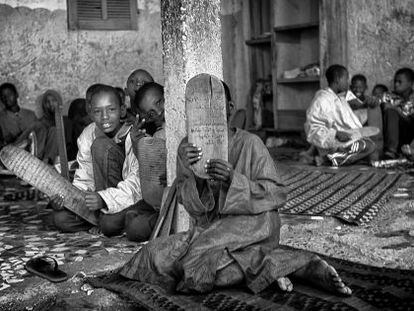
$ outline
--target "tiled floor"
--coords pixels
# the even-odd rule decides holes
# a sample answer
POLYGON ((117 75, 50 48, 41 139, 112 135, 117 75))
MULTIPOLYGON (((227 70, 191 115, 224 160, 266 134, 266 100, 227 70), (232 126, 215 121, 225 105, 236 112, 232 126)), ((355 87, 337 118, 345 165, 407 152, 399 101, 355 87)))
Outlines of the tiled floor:
POLYGON ((106 256, 109 252, 134 253, 139 246, 123 237, 109 239, 103 236, 82 232, 74 234, 64 234, 54 230, 49 221, 51 210, 47 208, 47 203, 45 199, 34 200, 34 196, 38 196, 31 187, 20 185, 18 181, 13 178, 1 178, 0 183, 0 290, 21 282, 31 275, 24 269, 24 264, 31 258, 35 256, 50 256, 56 259, 59 265, 82 261, 86 258, 106 256), (17 199, 15 193, 21 193, 17 199))

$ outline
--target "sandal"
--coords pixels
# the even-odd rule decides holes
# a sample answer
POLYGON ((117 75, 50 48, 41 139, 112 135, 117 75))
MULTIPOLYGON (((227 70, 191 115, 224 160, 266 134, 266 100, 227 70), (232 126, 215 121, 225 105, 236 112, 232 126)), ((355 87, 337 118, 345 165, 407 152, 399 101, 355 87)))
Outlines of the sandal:
POLYGON ((31 273, 55 283, 60 282, 67 281, 68 277, 67 273, 63 272, 62 270, 58 269, 58 265, 57 261, 53 258, 48 256, 39 257, 33 258, 28 261, 25 266, 26 270, 31 273))

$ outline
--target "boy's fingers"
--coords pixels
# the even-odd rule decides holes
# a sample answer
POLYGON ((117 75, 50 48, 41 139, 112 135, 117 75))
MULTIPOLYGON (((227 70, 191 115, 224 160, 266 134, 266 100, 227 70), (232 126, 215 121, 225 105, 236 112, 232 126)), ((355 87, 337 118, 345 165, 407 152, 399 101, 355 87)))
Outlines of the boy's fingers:
POLYGON ((222 181, 226 181, 227 179, 227 178, 219 174, 213 173, 209 173, 209 174, 213 179, 222 181))
POLYGON ((228 171, 232 169, 231 168, 225 161, 221 162, 215 161, 211 161, 209 162, 208 162, 207 166, 210 167, 214 167, 218 168, 222 170, 228 171))
POLYGON ((188 159, 190 165, 191 165, 199 161, 201 159, 197 157, 198 158, 192 158, 188 159))
POLYGON ((191 151, 187 151, 186 154, 187 157, 189 158, 198 157, 202 155, 203 154, 198 153, 200 152, 191 151))
POLYGON ((185 150, 188 154, 188 152, 200 153, 202 151, 196 147, 192 146, 187 146, 186 145, 185 150))
POLYGON ((228 177, 229 175, 228 171, 219 169, 217 168, 210 168, 206 170, 208 174, 216 174, 224 177, 228 177))
POLYGON ((141 121, 139 118, 137 118, 134 124, 134 126, 136 129, 140 129, 145 123, 145 122, 146 121, 144 117, 141 121))

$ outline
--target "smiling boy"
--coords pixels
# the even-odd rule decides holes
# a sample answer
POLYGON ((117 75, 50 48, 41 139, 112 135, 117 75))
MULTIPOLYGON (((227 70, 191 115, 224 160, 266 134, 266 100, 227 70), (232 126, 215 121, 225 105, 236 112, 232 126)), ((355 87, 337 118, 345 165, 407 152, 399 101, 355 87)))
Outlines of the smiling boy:
MULTIPOLYGON (((118 93, 113 87, 105 85, 98 85, 91 94, 90 113, 93 122, 85 128, 78 140, 79 149, 77 159, 79 166, 75 173, 73 185, 85 192, 86 208, 90 211, 95 211, 98 221, 100 230, 107 236, 112 236, 122 234, 125 228, 125 213, 132 209, 128 207, 141 200, 141 190, 138 173, 138 162, 132 150, 131 141, 129 134, 122 140, 117 134, 126 131, 122 127, 120 120, 125 108, 118 93)), ((57 196, 51 199, 57 210, 54 213, 54 222, 57 228, 65 232, 75 232, 89 229, 93 226, 82 218, 82 209, 77 214, 62 208, 62 197, 57 196)))

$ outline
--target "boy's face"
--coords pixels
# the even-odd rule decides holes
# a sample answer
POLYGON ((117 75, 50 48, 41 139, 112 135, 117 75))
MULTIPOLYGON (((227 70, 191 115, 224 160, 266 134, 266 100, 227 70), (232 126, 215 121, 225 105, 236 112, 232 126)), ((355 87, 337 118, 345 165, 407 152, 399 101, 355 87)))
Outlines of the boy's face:
POLYGON ((120 120, 122 111, 125 107, 121 105, 117 97, 113 93, 109 92, 102 92, 97 94, 92 97, 91 106, 92 110, 91 111, 92 120, 96 123, 96 126, 100 129, 106 134, 116 133, 120 129, 121 125, 120 120))
POLYGON ((342 74, 338 80, 338 91, 339 93, 348 91, 349 86, 349 82, 348 84, 349 79, 349 75, 347 71, 343 71, 342 74))
POLYGON ((351 90, 355 95, 355 96, 359 98, 360 97, 364 95, 367 88, 367 86, 365 82, 361 80, 356 80, 351 84, 350 88, 351 90))
POLYGON ((140 115, 140 119, 145 119, 147 124, 153 123, 157 128, 162 126, 165 121, 164 112, 164 98, 162 94, 156 90, 150 89, 144 96, 139 104, 140 115))
POLYGON ((47 95, 45 103, 46 109, 48 109, 48 111, 55 111, 55 107, 56 109, 58 106, 58 101, 54 96, 49 94, 50 95, 47 95))
POLYGON ((9 88, 4 88, 6 89, 3 89, 0 95, 0 100, 2 101, 6 108, 7 109, 14 108, 12 107, 17 106, 17 100, 18 96, 13 90, 9 88))
POLYGON ((382 87, 377 87, 373 89, 372 94, 374 97, 378 98, 382 98, 384 93, 385 93, 385 92, 382 87))
POLYGON ((126 94, 130 97, 131 101, 135 98, 135 94, 139 89, 141 87, 146 83, 153 82, 153 80, 151 76, 145 72, 141 71, 139 71, 129 77, 127 81, 127 86, 125 90, 126 94))
POLYGON ((394 89, 397 94, 402 94, 406 92, 408 90, 412 88, 413 82, 408 79, 405 74, 399 74, 395 76, 394 81, 394 89))

